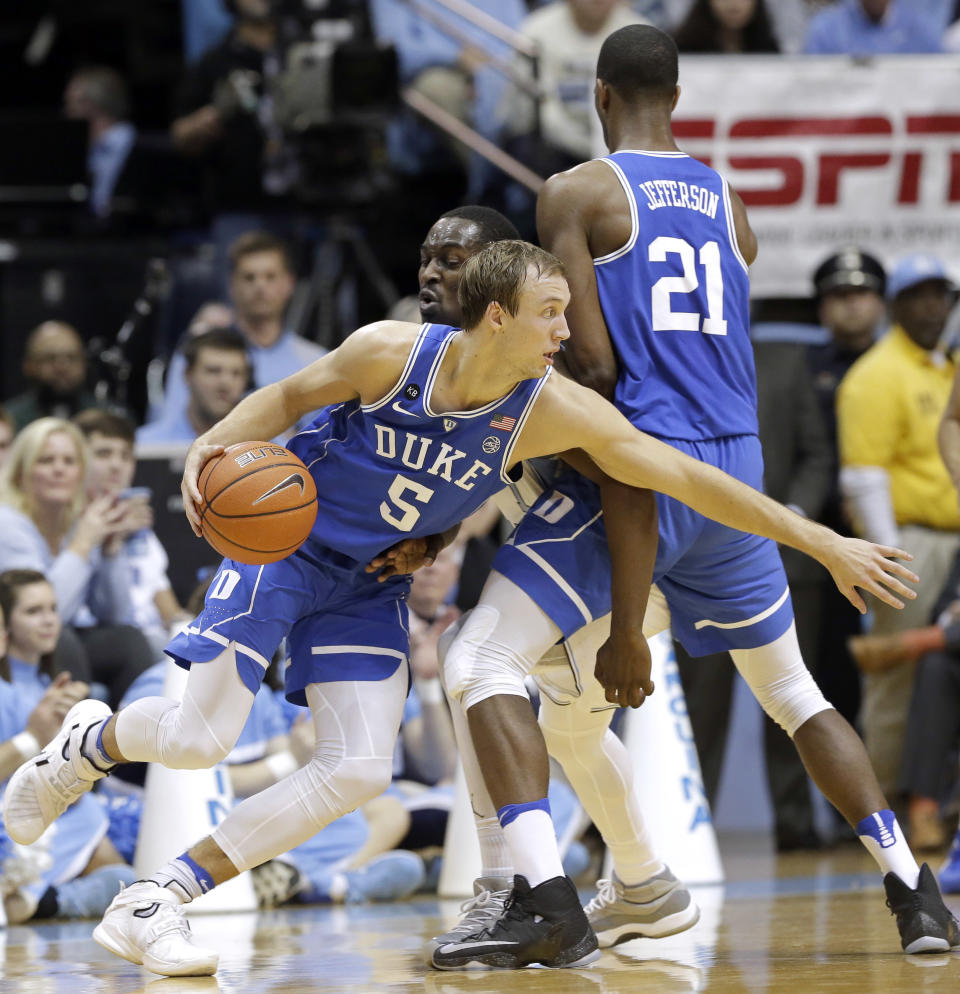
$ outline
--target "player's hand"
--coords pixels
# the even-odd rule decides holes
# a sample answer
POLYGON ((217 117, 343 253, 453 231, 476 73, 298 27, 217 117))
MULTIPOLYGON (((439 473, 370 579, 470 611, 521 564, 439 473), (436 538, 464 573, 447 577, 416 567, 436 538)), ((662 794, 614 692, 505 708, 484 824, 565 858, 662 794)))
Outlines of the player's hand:
POLYGON ((56 676, 28 717, 26 730, 32 734, 42 746, 46 746, 59 731, 66 713, 74 704, 88 696, 89 686, 81 681, 73 681, 69 672, 62 672, 56 676))
POLYGON ((623 707, 639 708, 646 698, 654 692, 654 683, 650 678, 652 661, 648 644, 642 633, 635 626, 622 629, 612 629, 610 636, 598 651, 595 669, 596 678, 604 688, 607 702, 623 707))
POLYGON ((403 539, 373 559, 365 568, 367 574, 382 570, 377 579, 379 583, 395 575, 409 574, 424 566, 432 565, 443 546, 443 533, 425 537, 403 539))
POLYGON ((857 588, 867 591, 890 606, 900 610, 904 605, 898 596, 911 600, 917 597, 916 591, 906 586, 901 580, 918 583, 919 577, 896 559, 913 560, 912 554, 898 548, 878 545, 861 539, 833 536, 829 547, 821 560, 831 574, 838 588, 861 614, 867 611, 866 605, 857 588))
POLYGON ((201 443, 199 441, 192 444, 187 454, 181 484, 181 492, 186 516, 193 531, 198 537, 202 536, 200 510, 203 501, 198 486, 199 476, 205 464, 212 458, 224 452, 224 446, 201 443))

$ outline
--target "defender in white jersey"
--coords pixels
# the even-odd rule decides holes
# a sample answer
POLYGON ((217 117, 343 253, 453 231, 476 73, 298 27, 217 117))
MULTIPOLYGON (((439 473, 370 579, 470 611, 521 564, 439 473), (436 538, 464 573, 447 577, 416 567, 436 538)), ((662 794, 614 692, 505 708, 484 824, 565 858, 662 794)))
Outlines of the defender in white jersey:
MULTIPOLYGON (((747 269, 757 250, 741 201, 718 174, 681 153, 673 139, 669 118, 679 96, 676 47, 667 34, 645 26, 630 26, 607 37, 599 59, 596 102, 611 155, 550 178, 538 199, 538 228, 545 245, 565 260, 571 287, 569 365, 578 379, 610 397, 634 424, 758 487, 762 482, 748 326, 747 269)), ((906 952, 945 950, 960 944, 960 930, 943 903, 929 868, 919 869, 884 798, 857 735, 824 699, 800 658, 785 577, 774 546, 715 525, 660 496, 660 547, 654 564, 649 534, 634 528, 632 540, 612 542, 614 623, 610 639, 599 651, 596 673, 610 703, 637 706, 649 690, 649 661, 640 632, 661 630, 667 621, 660 598, 653 600, 644 625, 640 600, 615 596, 653 571, 672 612, 674 632, 696 654, 726 648, 765 709, 791 735, 812 778, 855 828, 885 874, 884 882, 906 952)), ((473 743, 519 879, 534 883, 560 871, 545 799, 546 750, 524 697, 523 680, 560 635, 610 607, 599 501, 581 483, 558 483, 518 528, 473 614, 464 620, 444 662, 447 687, 466 711, 473 743)), ((577 695, 541 712, 543 731, 579 793, 597 789, 610 769, 609 714, 591 709, 577 718, 577 695)), ((497 925, 432 951, 433 965, 450 969, 477 959, 491 963, 515 940, 516 920, 509 912, 497 925)), ((630 880, 616 875, 590 907, 592 922, 616 941, 642 900, 627 893, 647 869, 634 866, 630 880)), ((629 506, 605 506, 608 527, 629 506)))

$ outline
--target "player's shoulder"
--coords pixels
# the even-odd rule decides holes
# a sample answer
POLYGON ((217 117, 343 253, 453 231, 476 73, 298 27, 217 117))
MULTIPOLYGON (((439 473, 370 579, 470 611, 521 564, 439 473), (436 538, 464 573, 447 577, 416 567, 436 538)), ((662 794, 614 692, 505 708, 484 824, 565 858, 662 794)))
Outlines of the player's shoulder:
POLYGON ((387 362, 401 360, 405 361, 420 332, 422 325, 392 320, 383 320, 363 326, 352 333, 337 350, 348 356, 360 356, 372 361, 387 362))
POLYGON ((538 225, 546 221, 577 217, 588 221, 598 214, 603 215, 616 208, 623 193, 617 175, 603 159, 593 159, 553 175, 547 179, 539 194, 537 203, 538 225))
POLYGON ((594 158, 578 164, 566 170, 553 174, 545 181, 541 194, 559 197, 587 194, 592 190, 596 192, 596 186, 618 182, 613 171, 603 158, 594 158))

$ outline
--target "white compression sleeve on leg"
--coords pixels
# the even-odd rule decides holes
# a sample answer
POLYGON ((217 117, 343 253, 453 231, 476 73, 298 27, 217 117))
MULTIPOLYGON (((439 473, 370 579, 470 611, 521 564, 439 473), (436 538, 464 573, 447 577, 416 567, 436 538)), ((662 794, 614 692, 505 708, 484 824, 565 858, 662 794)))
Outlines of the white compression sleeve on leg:
POLYGON ((583 806, 599 830, 611 853, 618 878, 628 885, 644 881, 664 868, 654 852, 637 796, 633 788, 633 766, 625 746, 608 727, 613 710, 591 712, 588 700, 579 700, 567 705, 559 705, 542 696, 540 722, 549 752, 560 764, 583 806))
POLYGON ((791 624, 790 628, 774 642, 754 649, 735 649, 729 651, 736 667, 748 684, 766 713, 791 736, 810 718, 832 706, 824 697, 803 661, 797 639, 795 624, 791 624))
POLYGON ((402 663, 390 677, 381 681, 360 681, 309 685, 306 690, 317 742, 312 761, 291 775, 242 802, 229 813, 211 835, 240 873, 297 847, 335 819, 379 795, 389 785, 392 773, 394 745, 402 716, 407 686, 407 666, 402 663))
POLYGON ((243 683, 236 669, 234 649, 228 648, 212 661, 194 664, 190 669, 182 702, 162 697, 148 697, 135 701, 118 713, 115 730, 119 750, 127 761, 158 762, 171 769, 194 769, 209 768, 221 761, 234 746, 252 707, 254 695, 243 683))
POLYGON ((499 573, 493 572, 487 580, 479 603, 464 620, 452 644, 447 648, 444 661, 444 680, 448 695, 462 703, 464 711, 486 699, 502 694, 527 697, 524 682, 540 658, 561 636, 560 630, 522 589, 499 573))

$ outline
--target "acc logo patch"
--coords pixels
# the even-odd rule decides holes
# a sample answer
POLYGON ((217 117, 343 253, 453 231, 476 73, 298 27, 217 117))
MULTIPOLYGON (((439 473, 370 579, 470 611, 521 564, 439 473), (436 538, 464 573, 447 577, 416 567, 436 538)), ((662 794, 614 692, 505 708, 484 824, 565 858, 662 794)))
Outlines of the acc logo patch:
POLYGON ((491 454, 497 452, 501 446, 501 440, 495 436, 488 436, 483 441, 481 446, 484 453, 491 454))

